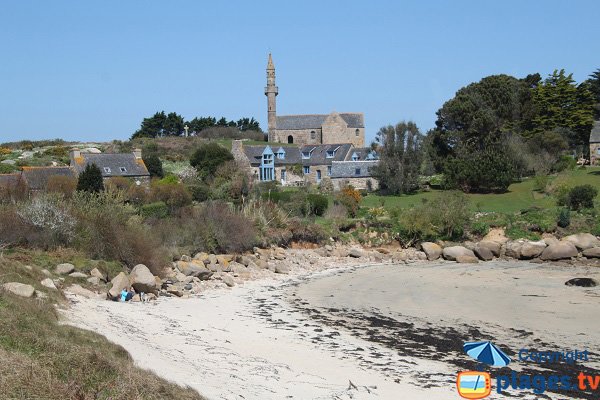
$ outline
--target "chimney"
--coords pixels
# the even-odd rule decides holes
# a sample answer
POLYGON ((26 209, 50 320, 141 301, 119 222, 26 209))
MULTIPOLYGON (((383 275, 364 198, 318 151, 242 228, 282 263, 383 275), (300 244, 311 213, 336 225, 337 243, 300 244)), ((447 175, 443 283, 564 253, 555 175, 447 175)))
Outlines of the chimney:
POLYGON ((81 159, 81 151, 78 149, 73 149, 70 151, 70 155, 71 165, 74 165, 74 163, 77 163, 78 159, 81 159))
POLYGON ((141 159, 142 157, 142 150, 139 148, 135 148, 133 151, 133 153, 136 158, 137 159, 141 159))

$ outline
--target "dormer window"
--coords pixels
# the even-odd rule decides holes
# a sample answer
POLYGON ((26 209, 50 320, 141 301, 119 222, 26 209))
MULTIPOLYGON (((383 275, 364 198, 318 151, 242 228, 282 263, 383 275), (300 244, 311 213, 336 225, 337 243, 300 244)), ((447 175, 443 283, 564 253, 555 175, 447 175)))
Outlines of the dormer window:
POLYGON ((111 169, 108 167, 104 167, 103 169, 105 173, 109 174, 111 173, 111 169))
POLYGON ((127 171, 128 170, 124 167, 120 167, 120 172, 122 173, 126 173, 127 171))
POLYGON ((357 153, 353 153, 352 156, 352 161, 358 161, 360 158, 358 154, 357 153))
POLYGON ((335 156, 336 151, 341 147, 339 146, 334 149, 330 149, 326 151, 326 158, 334 158, 335 156))
POLYGON ((276 154, 277 154, 277 158, 282 160, 285 159, 285 150, 281 147, 280 147, 276 154))

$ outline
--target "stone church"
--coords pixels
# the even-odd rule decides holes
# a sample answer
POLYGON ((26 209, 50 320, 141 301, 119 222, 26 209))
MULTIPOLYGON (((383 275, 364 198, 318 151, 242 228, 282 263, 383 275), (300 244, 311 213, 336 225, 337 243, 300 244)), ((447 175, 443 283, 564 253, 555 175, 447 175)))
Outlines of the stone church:
POLYGON ((364 113, 343 113, 333 112, 329 114, 287 115, 277 116, 276 111, 276 98, 278 91, 275 81, 275 69, 271 54, 269 54, 267 69, 267 85, 264 90, 268 100, 268 138, 270 142, 291 143, 301 145, 316 144, 330 144, 349 143, 357 147, 365 147, 364 113))

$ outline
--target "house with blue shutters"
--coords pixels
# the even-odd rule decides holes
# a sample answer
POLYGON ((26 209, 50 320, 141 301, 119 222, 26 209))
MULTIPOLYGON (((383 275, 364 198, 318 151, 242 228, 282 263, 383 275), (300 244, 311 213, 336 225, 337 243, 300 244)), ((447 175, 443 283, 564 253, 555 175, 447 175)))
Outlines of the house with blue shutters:
POLYGON ((378 162, 378 155, 369 148, 357 148, 349 143, 297 146, 299 145, 244 145, 243 140, 235 140, 232 145, 232 153, 239 164, 245 167, 253 178, 258 181, 276 181, 285 186, 293 185, 320 184, 326 181, 334 182, 335 175, 338 188, 347 180, 351 179, 359 190, 378 186, 370 174, 371 167, 378 162), (355 171, 360 170, 359 176, 349 176, 349 170, 355 171))

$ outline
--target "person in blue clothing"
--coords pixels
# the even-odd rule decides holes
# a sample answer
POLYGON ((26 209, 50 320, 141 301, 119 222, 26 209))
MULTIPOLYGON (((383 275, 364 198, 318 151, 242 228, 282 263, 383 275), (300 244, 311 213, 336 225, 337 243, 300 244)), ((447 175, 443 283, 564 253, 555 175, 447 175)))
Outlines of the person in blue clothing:
POLYGON ((127 300, 128 292, 126 288, 123 288, 123 289, 120 294, 120 300, 121 302, 125 302, 127 300))

